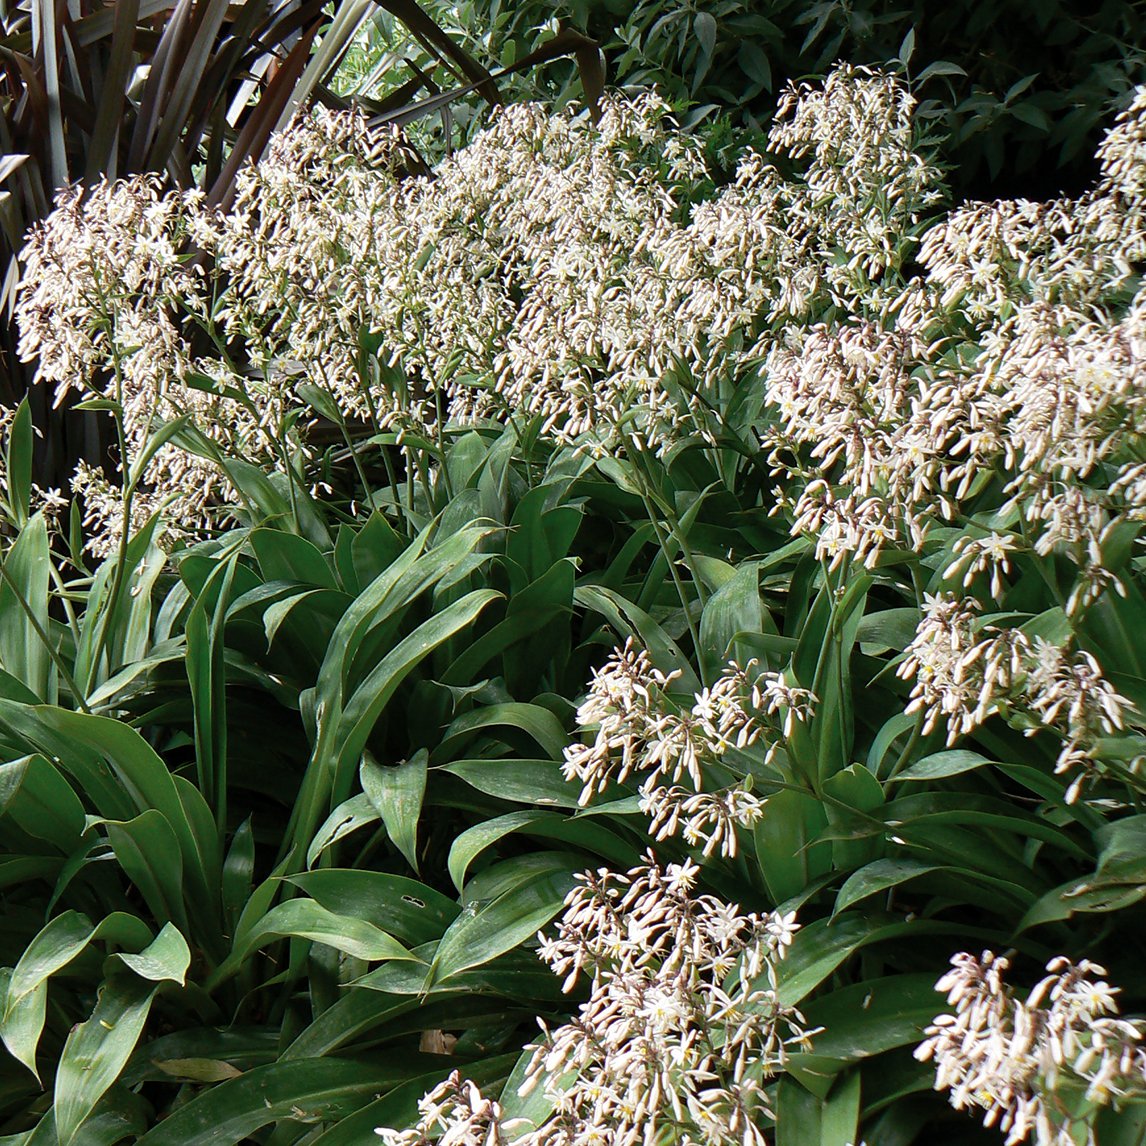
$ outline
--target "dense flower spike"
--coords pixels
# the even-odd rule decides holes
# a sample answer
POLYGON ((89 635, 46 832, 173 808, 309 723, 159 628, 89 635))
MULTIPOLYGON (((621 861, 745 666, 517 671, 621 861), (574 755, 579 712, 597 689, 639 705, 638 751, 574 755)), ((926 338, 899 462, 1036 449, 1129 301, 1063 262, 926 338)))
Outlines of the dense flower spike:
POLYGON ((949 1090, 951 1104, 957 1109, 978 1108, 985 1110, 984 1125, 996 1125, 1007 1135, 1006 1146, 1015 1146, 1034 1135, 1035 1146, 1076 1146, 1082 1140, 1093 1146, 1095 1139, 1087 1121, 1095 1107, 1146 1094, 1146 1031, 1141 1023, 1118 1019, 1117 990, 1104 980, 1105 969, 1084 959, 1076 965, 1061 956, 1047 964, 1047 976, 1020 1002, 1003 980, 1010 961, 987 951, 979 958, 963 952, 952 959, 953 968, 936 984, 955 1011, 936 1017, 915 1057, 936 1063, 936 1090, 949 1090), (1066 1100, 1072 1087, 1080 1092, 1073 1104, 1066 1100))
POLYGON ((503 1109, 456 1073, 422 1099, 420 1123, 411 1131, 377 1130, 387 1146, 426 1146, 431 1140, 474 1146, 514 1141, 526 1146, 655 1146, 667 1132, 700 1146, 765 1146, 764 1122, 774 1116, 764 1084, 783 1069, 790 1045, 807 1046, 810 1035, 799 1012, 778 1002, 776 968, 797 929, 794 914, 742 915, 737 907, 692 891, 700 870, 691 862, 660 867, 652 858, 625 874, 602 870, 585 874, 569 896, 555 938, 542 938, 541 955, 569 990, 583 974, 592 980, 589 999, 569 1023, 543 1033, 533 1052, 522 1094, 544 1086, 554 1110, 539 1127, 527 1128, 505 1117, 503 1109))
POLYGON ((195 355, 190 339, 191 323, 208 312, 208 286, 202 269, 185 255, 183 243, 202 207, 195 193, 162 193, 154 177, 139 176, 112 184, 101 183, 81 199, 80 188, 66 188, 58 194, 56 210, 32 230, 23 253, 24 277, 18 306, 21 356, 38 359, 38 379, 52 385, 57 405, 71 391, 113 403, 123 421, 117 482, 83 463, 71 483, 83 501, 88 550, 103 557, 120 545, 126 514, 134 531, 162 509, 168 539, 200 531, 211 522, 211 505, 230 500, 229 484, 213 460, 155 440, 162 425, 187 416, 218 450, 274 463, 273 430, 284 415, 282 397, 238 376, 229 360, 195 355), (237 387, 245 402, 222 397, 222 390, 237 387), (131 506, 125 505, 124 488, 131 484, 131 506))
POLYGON ((1031 638, 1020 629, 978 625, 975 601, 943 595, 926 597, 925 615, 896 673, 914 683, 906 713, 922 713, 924 733, 945 722, 949 745, 971 732, 990 715, 1005 709, 1008 718, 1029 735, 1045 729, 1060 737, 1057 771, 1079 770, 1066 794, 1067 803, 1076 800, 1083 785, 1099 772, 1091 753, 1097 741, 1124 728, 1131 705, 1103 676, 1096 659, 1085 650, 1073 654, 1038 635, 1031 638))
POLYGON ((737 855, 737 827, 751 827, 761 817, 766 802, 730 771, 725 757, 730 750, 743 751, 763 740, 762 756, 768 760, 796 723, 809 719, 816 700, 809 691, 788 685, 780 674, 759 670, 754 661, 741 668, 731 663, 713 686, 694 696, 692 706, 669 691, 676 674, 663 674, 652 666, 646 651, 637 651, 631 639, 594 675, 590 692, 577 711, 577 725, 593 734, 592 744, 576 744, 565 750, 564 776, 582 783, 582 806, 610 786, 638 777, 642 811, 649 817, 654 838, 661 840, 678 835, 692 845, 703 844, 705 856, 717 850, 726 858, 737 855))

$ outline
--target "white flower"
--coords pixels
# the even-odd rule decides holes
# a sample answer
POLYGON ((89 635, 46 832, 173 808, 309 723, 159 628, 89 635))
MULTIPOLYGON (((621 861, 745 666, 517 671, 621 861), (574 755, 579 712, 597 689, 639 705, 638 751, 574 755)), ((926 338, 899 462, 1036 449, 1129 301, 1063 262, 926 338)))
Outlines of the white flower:
MULTIPOLYGON (((604 871, 585 873, 569 897, 555 937, 543 949, 544 959, 559 974, 581 967, 592 977, 589 999, 569 1022, 550 1031, 543 1023, 521 1093, 545 1087, 555 1111, 542 1125, 515 1139, 524 1146, 618 1146, 631 1143, 654 1144, 671 1131, 688 1140, 720 1146, 748 1143, 765 1146, 760 1116, 773 1116, 762 1082, 783 1069, 790 1045, 807 1046, 808 1036, 798 1010, 779 1005, 771 988, 787 937, 795 928, 794 916, 741 914, 737 907, 706 895, 692 896, 695 865, 660 868, 651 858, 625 874, 604 871)), ((412 1131, 378 1130, 389 1146, 426 1146, 438 1131, 442 1141, 464 1146, 505 1142, 509 1128, 497 1103, 486 1099, 456 1073, 422 1099, 420 1121, 412 1131)))
POLYGON ((925 1032, 927 1036, 914 1053, 917 1059, 936 1063, 936 1089, 949 1089, 951 1104, 958 1109, 977 1107, 985 1111, 984 1125, 998 1125, 1012 1145, 1026 1141, 1033 1130, 1036 1146, 1062 1146, 1079 1141, 1075 1134, 1086 1114, 1073 1119, 1054 1093, 1061 1080, 1085 1082, 1088 1099, 1101 1106, 1128 1095, 1146 1098, 1146 1033, 1141 1024, 1117 1019, 1116 989, 1097 977, 1106 974, 1102 967, 1085 960, 1075 965, 1062 956, 1047 964, 1048 975, 1020 1002, 1003 980, 1009 961, 985 951, 979 959, 965 952, 952 957, 953 968, 935 986, 946 995, 955 1012, 938 1016, 925 1032))

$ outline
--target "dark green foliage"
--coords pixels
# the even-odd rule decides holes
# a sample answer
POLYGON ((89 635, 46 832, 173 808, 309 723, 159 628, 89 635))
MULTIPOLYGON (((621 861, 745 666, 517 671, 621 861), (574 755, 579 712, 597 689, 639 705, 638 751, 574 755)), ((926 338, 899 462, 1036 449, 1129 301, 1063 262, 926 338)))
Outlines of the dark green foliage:
MULTIPOLYGON (((927 115, 937 116, 949 138, 945 153, 956 192, 971 198, 1049 197, 1063 190, 1075 193, 1093 182, 1093 151, 1102 131, 1146 67, 1146 8, 1121 0, 1024 0, 880 3, 875 0, 708 0, 700 4, 603 0, 527 0, 513 5, 471 0, 432 8, 441 20, 463 32, 474 53, 509 61, 526 53, 547 21, 565 21, 600 41, 606 53, 611 83, 656 87, 680 108, 686 125, 730 116, 738 127, 768 125, 779 89, 789 80, 822 75, 838 60, 877 66, 900 58, 927 115)), ((555 64, 528 79, 526 92, 562 96, 576 92, 576 78, 567 64, 555 64)))

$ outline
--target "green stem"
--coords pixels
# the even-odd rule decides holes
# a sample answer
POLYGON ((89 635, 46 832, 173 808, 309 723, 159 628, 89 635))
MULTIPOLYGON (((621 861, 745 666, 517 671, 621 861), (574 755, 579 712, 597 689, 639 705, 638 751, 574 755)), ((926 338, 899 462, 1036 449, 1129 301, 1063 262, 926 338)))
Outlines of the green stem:
POLYGON ((672 556, 669 551, 668 540, 663 533, 653 505, 643 491, 641 497, 659 545, 666 559, 670 575, 680 599, 685 619, 693 644, 694 652, 701 675, 702 683, 706 685, 704 667, 698 630, 692 618, 690 602, 672 556))

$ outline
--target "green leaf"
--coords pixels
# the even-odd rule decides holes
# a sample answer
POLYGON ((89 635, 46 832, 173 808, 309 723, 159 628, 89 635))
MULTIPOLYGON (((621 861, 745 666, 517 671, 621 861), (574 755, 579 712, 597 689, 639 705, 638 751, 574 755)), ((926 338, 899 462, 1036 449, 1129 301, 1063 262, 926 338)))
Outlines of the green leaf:
POLYGON ((1016 934, 1047 923, 1071 919, 1075 914, 1108 913, 1126 910, 1146 899, 1146 885, 1128 886, 1124 885, 1088 886, 1085 882, 1074 879, 1048 892, 1030 906, 1015 927, 1016 934))
POLYGON ((808 1146, 821 1142, 822 1117, 821 1100, 793 1078, 782 1078, 777 1088, 776 1111, 776 1146, 808 1146))
POLYGON ((828 825, 827 816, 822 803, 810 794, 792 789, 783 789, 765 799, 762 816, 753 830, 757 863, 772 903, 776 906, 800 894, 811 882, 831 869, 832 848, 830 843, 812 843, 828 825))
POLYGON ((345 424, 345 419, 336 400, 325 387, 303 382, 295 385, 295 391, 299 397, 323 417, 335 424, 340 426, 345 424))
MULTIPOLYGON (((802 1008, 809 1025, 825 1028, 814 1040, 812 1053, 817 1058, 832 1059, 842 1065, 850 1064, 897 1047, 918 1043, 923 1038, 923 1030, 944 1007, 943 997, 935 992, 936 974, 930 972, 900 974, 852 984, 809 1002, 802 1008)), ((791 1059, 798 1065, 802 1055, 794 1054, 791 1059)))
POLYGON ((490 602, 501 597, 501 593, 488 589, 478 589, 466 594, 429 618, 395 646, 367 675, 347 701, 337 728, 340 765, 350 758, 360 758, 367 738, 379 714, 409 672, 435 648, 469 625, 490 602))
POLYGON ((476 825, 459 835, 451 847, 447 865, 452 882, 459 892, 463 890, 466 874, 470 865, 479 854, 498 840, 549 815, 549 813, 538 810, 526 810, 510 813, 476 825))
POLYGON ((287 596, 268 605, 263 614, 263 625, 268 647, 272 646, 281 630, 296 636, 308 653, 318 661, 328 646, 334 625, 346 606, 346 595, 325 589, 295 591, 287 596))
POLYGON ((576 845, 607 858, 611 862, 630 868, 637 860, 636 848, 626 844, 614 833, 586 818, 572 818, 540 810, 527 810, 510 813, 476 825, 461 834, 452 845, 448 860, 448 869, 452 880, 459 891, 463 890, 466 873, 475 858, 494 843, 508 834, 519 832, 542 835, 576 845))
POLYGON ((411 952, 385 931, 355 916, 333 913, 310 899, 292 899, 273 907, 253 928, 246 933, 232 958, 241 962, 248 954, 275 938, 284 937, 300 938, 328 945, 355 957, 371 961, 387 959, 413 959, 411 952))
POLYGON ((551 504, 563 492, 560 485, 544 484, 528 492, 518 503, 511 518, 511 529, 506 539, 506 555, 521 566, 530 582, 535 582, 566 556, 584 518, 584 510, 578 506, 551 504))
POLYGON ((943 779, 977 769, 992 762, 979 753, 962 749, 950 749, 931 754, 921 759, 899 775, 898 780, 931 781, 943 779))
POLYGON ((4 577, 0 585, 0 615, 5 619, 0 628, 0 666, 44 701, 54 701, 53 668, 45 640, 50 628, 49 605, 50 556, 47 528, 42 514, 37 513, 26 524, 3 558, 4 577))
POLYGON ((418 872, 417 833, 426 787, 428 754, 425 749, 417 751, 411 759, 389 767, 380 766, 368 752, 364 755, 360 769, 360 779, 365 793, 381 817, 391 839, 414 871, 418 872))
MULTIPOLYGON (((853 702, 850 662, 858 628, 861 623, 871 578, 863 573, 844 586, 839 600, 826 584, 821 594, 829 594, 829 619, 818 654, 812 690, 819 700, 809 730, 815 746, 815 773, 820 783, 849 764, 854 737, 853 702)), ((801 655, 799 646, 792 659, 794 668, 801 655)), ((800 644, 805 641, 801 633, 800 644)))
POLYGON ((884 833, 882 821, 872 823, 872 819, 877 819, 884 802, 883 789, 876 777, 866 768, 858 764, 853 764, 829 777, 824 782, 825 810, 830 825, 838 831, 852 829, 853 833, 863 833, 863 837, 854 839, 836 838, 832 840, 833 864, 838 871, 851 870, 876 858, 880 850, 884 833), (854 816, 848 809, 860 814, 854 816))
POLYGON ((884 760, 888 758, 889 751, 895 742, 909 732, 917 723, 916 717, 910 714, 899 712, 888 718, 880 728, 873 741, 867 757, 867 766, 878 776, 884 776, 895 763, 895 757, 890 757, 891 762, 887 768, 883 767, 884 760))
POLYGON ((142 978, 156 982, 171 981, 184 986, 191 959, 191 953, 185 938, 173 924, 168 923, 161 930, 155 939, 138 954, 118 952, 115 956, 142 978))
MULTIPOLYGON (((0 698, 0 722, 58 764, 103 818, 128 821, 138 813, 157 812, 165 819, 177 843, 172 854, 163 856, 170 864, 176 856, 181 857, 187 900, 206 905, 218 902, 219 874, 216 852, 205 853, 187 816, 184 800, 167 765, 139 733, 119 720, 67 711, 54 706, 25 706, 0 698)), ((175 881, 164 875, 162 883, 171 889, 175 881)))
POLYGON ((5 1013, 25 995, 29 993, 73 960, 91 941, 95 928, 87 917, 75 911, 66 911, 45 925, 26 947, 8 982, 5 1003, 5 1013))
POLYGON ((336 842, 362 827, 379 822, 380 814, 368 795, 361 793, 337 805, 314 835, 307 852, 307 867, 313 867, 321 854, 336 842))
POLYGON ((1097 875, 1106 880, 1118 880, 1128 882, 1146 882, 1146 814, 1125 817, 1102 827, 1095 833, 1095 842, 1099 849, 1097 875))
POLYGON ((440 610, 394 646, 371 670, 347 698, 354 657, 371 630, 460 562, 488 531, 470 529, 454 535, 420 560, 417 551, 426 533, 353 603, 339 623, 321 669, 316 692, 317 740, 286 838, 310 840, 320 820, 336 805, 348 796, 354 773, 377 718, 407 675, 439 645, 470 624, 487 604, 501 595, 491 590, 476 590, 440 610))
POLYGON ((912 859, 880 859, 866 865, 848 878, 838 892, 834 910, 837 914, 865 898, 899 885, 922 875, 937 871, 953 869, 912 859))
POLYGON ((464 650, 442 676, 442 684, 463 685, 475 679, 494 658, 501 657, 501 666, 512 691, 532 689, 548 668, 570 643, 567 618, 572 614, 576 572, 572 559, 561 559, 535 581, 512 593, 506 608, 506 616, 464 650), (540 639, 528 639, 542 633, 540 639), (505 655, 512 647, 513 655, 505 655))
POLYGON ((124 410, 121 404, 113 400, 104 398, 93 398, 84 400, 75 404, 72 409, 80 411, 105 411, 122 415, 124 410))
POLYGON ((1044 895, 1029 909, 1020 922, 1017 930, 1022 931, 1041 924, 1069 919, 1075 914, 1106 913, 1127 908, 1146 898, 1146 854, 1142 851, 1146 840, 1146 815, 1138 814, 1101 826, 1094 835, 1099 852, 1096 869, 1090 876, 1070 880, 1044 895))
POLYGON ((441 1068, 397 1086, 381 1097, 343 1119, 320 1136, 314 1146, 359 1146, 370 1141, 375 1129, 413 1126, 419 1119, 419 1103, 422 1097, 442 1080, 441 1068))
POLYGON ((53 844, 66 854, 71 852, 85 829, 85 815, 83 806, 72 788, 48 759, 40 754, 32 754, 0 766, 0 816, 9 816, 23 831, 53 844))
POLYGON ((859 1139, 859 1124, 861 1105, 861 1076, 857 1070, 843 1077, 832 1089, 822 1109, 820 1146, 853 1146, 859 1139))
POLYGON ((458 760, 444 766, 442 770, 457 776, 479 791, 512 802, 543 805, 573 809, 579 806, 580 786, 564 779, 560 765, 552 760, 492 759, 458 760))
POLYGON ((678 671, 680 676, 676 687, 682 692, 699 692, 700 683, 688 659, 660 625, 645 611, 612 590, 598 585, 582 585, 575 590, 575 600, 584 607, 597 612, 606 618, 620 636, 636 636, 648 652, 653 664, 663 672, 678 671))
POLYGON ((13 1015, 12 1024, 17 1033, 14 1037, 24 1049, 20 1054, 12 1052, 34 1071, 30 1063, 42 1028, 42 1001, 33 1008, 24 1008, 24 1000, 45 990, 49 978, 69 965, 93 941, 100 939, 122 947, 144 949, 152 942, 152 930, 135 915, 114 911, 93 928, 87 917, 70 910, 50 921, 27 946, 7 982, 7 989, 3 1000, 4 1030, 8 1028, 8 1018, 13 1015), (38 1010, 40 1014, 40 1026, 32 1028, 29 1017, 38 1010))
POLYGON ((714 593, 705 605, 701 616, 699 634, 708 677, 713 680, 726 665, 730 656, 736 656, 735 637, 740 632, 760 633, 765 631, 766 619, 770 622, 760 597, 758 566, 750 561, 738 567, 733 577, 714 593))
POLYGON ((138 889, 155 918, 163 922, 173 921, 186 930, 190 929, 185 905, 182 859, 175 834, 166 818, 157 810, 149 810, 129 821, 105 821, 108 839, 122 868, 138 889))
POLYGON ((326 868, 289 877, 291 882, 299 887, 330 911, 345 915, 352 915, 392 932, 408 945, 416 946, 438 938, 460 913, 458 904, 438 891, 408 877, 372 871, 326 868))
MULTIPOLYGON (((109 675, 125 662, 127 653, 138 641, 145 650, 151 633, 139 631, 151 609, 151 600, 142 600, 158 572, 155 567, 155 535, 161 518, 157 512, 129 538, 125 552, 113 554, 100 564, 87 595, 86 609, 76 649, 73 673, 80 692, 98 697, 109 675), (137 577, 140 583, 140 591, 134 594, 124 587, 134 588, 137 577)), ((159 563, 161 568, 167 562, 165 553, 159 563)))
POLYGON ((26 397, 21 400, 9 429, 6 451, 5 468, 7 483, 6 495, 13 523, 20 531, 28 523, 31 499, 33 452, 33 428, 29 403, 26 397))
POLYGON ((457 742, 485 729, 503 727, 519 729, 533 739, 555 761, 561 761, 570 739, 561 723, 550 710, 539 705, 515 702, 485 706, 464 714, 453 721, 444 732, 434 752, 436 758, 447 757, 457 746, 457 742))
POLYGON ((773 86, 773 79, 771 66, 768 56, 758 44, 751 40, 743 40, 737 55, 738 63, 747 76, 764 90, 771 91, 773 86))
POLYGON ((227 783, 227 700, 224 629, 227 610, 233 597, 238 556, 237 552, 215 566, 190 610, 185 627, 186 641, 185 664, 194 713, 195 760, 198 788, 213 810, 220 830, 226 821, 227 783))
POLYGON ((146 1081, 165 1079, 165 1074, 155 1066, 158 1061, 189 1059, 224 1061, 241 1072, 276 1061, 280 1047, 279 1032, 268 1027, 236 1026, 222 1028, 185 1026, 168 1034, 147 1041, 139 1050, 123 1073, 120 1083, 129 1087, 138 1087, 146 1081))
POLYGON ((799 1005, 858 949, 877 943, 893 940, 900 942, 910 938, 934 934, 955 936, 963 944, 969 942, 968 929, 964 923, 947 923, 917 919, 907 921, 871 911, 841 914, 829 919, 816 920, 800 928, 779 970, 778 1000, 785 1006, 799 1005))
POLYGON ((13 1001, 10 993, 11 969, 3 967, 0 971, 0 988, 8 998, 0 1019, 0 1037, 11 1055, 31 1072, 39 1083, 40 1077, 36 1062, 36 1052, 46 1019, 47 986, 46 979, 40 981, 13 1001))
MULTIPOLYGON (((281 1054, 280 1060, 315 1057, 328 1054, 348 1045, 360 1044, 367 1038, 373 1041, 396 1031, 397 1026, 414 1011, 416 1021, 423 1017, 433 1018, 425 1012, 433 1004, 415 995, 395 995, 361 988, 362 979, 352 984, 302 1031, 281 1054)), ((468 1016, 460 1000, 452 999, 447 1002, 458 1007, 457 1011, 447 1019, 448 1023, 468 1016)), ((386 963, 381 967, 383 971, 401 967, 424 975, 424 968, 409 964, 386 963)), ((487 1000, 470 1000, 487 1007, 487 1000)))
POLYGON ((920 615, 918 608, 895 608, 879 610, 868 614, 861 619, 857 628, 856 639, 864 654, 874 656, 891 651, 902 652, 915 637, 920 615))
POLYGON ((696 13, 693 23, 694 29, 704 57, 710 59, 714 53, 717 33, 717 24, 715 18, 708 12, 702 11, 696 13))
POLYGON ((155 454, 164 446, 180 435, 191 419, 188 415, 183 415, 166 422, 150 432, 144 440, 141 448, 131 456, 131 461, 127 476, 127 488, 133 491, 144 477, 148 466, 155 454))
POLYGON ((458 973, 487 963, 533 936, 560 912, 566 895, 575 883, 568 869, 543 873, 526 883, 510 888, 485 906, 472 902, 465 907, 457 920, 451 924, 441 939, 423 986, 424 991, 458 973))
POLYGON ((182 1059, 155 1060, 154 1064, 160 1071, 180 1081, 200 1083, 216 1083, 241 1076, 242 1072, 229 1063, 221 1060, 200 1058, 186 1058, 182 1059))
POLYGON ((906 65, 910 62, 915 50, 916 35, 915 28, 911 27, 908 31, 901 43, 897 56, 900 63, 906 65))
POLYGON ((401 1082, 441 1070, 440 1058, 401 1050, 360 1060, 329 1057, 291 1060, 255 1068, 198 1094, 139 1139, 136 1146, 237 1146, 263 1127, 311 1110, 328 1121, 336 1121, 401 1082))
MULTIPOLYGON (((403 552, 404 542, 381 513, 374 512, 354 537, 351 546, 351 564, 359 586, 368 586, 390 568, 398 559, 403 552)), ((362 591, 355 587, 354 592, 362 591)))
MULTIPOLYGON (((119 635, 117 659, 128 667, 146 656, 151 647, 154 587, 167 565, 168 554, 151 539, 151 530, 146 532, 146 542, 130 546, 128 557, 132 561, 140 549, 139 560, 133 564, 130 576, 131 590, 125 598, 126 618, 119 635)), ((89 695, 89 705, 94 706, 94 697, 89 695)))
POLYGON ((278 580, 291 581, 321 588, 334 589, 338 587, 332 567, 319 549, 304 537, 277 529, 262 527, 252 531, 248 537, 266 581, 278 580))
POLYGON ((55 1080, 54 1109, 60 1146, 68 1146, 99 1100, 119 1076, 139 1040, 157 988, 130 976, 120 976, 103 984, 90 1019, 71 1030, 64 1046, 55 1080))
POLYGON ((1122 1105, 1102 1108, 1098 1111, 1095 1123, 1095 1142, 1101 1142, 1103 1146, 1146 1146, 1146 1106, 1140 1102, 1133 1104, 1128 1102, 1122 1105))
POLYGON ((228 927, 233 931, 243 906, 249 897, 253 884, 255 849, 250 817, 239 826, 235 832, 222 869, 222 905, 228 927))
POLYGON ((920 72, 915 81, 917 86, 932 76, 966 76, 966 71, 961 67, 949 61, 935 61, 927 66, 920 72))

